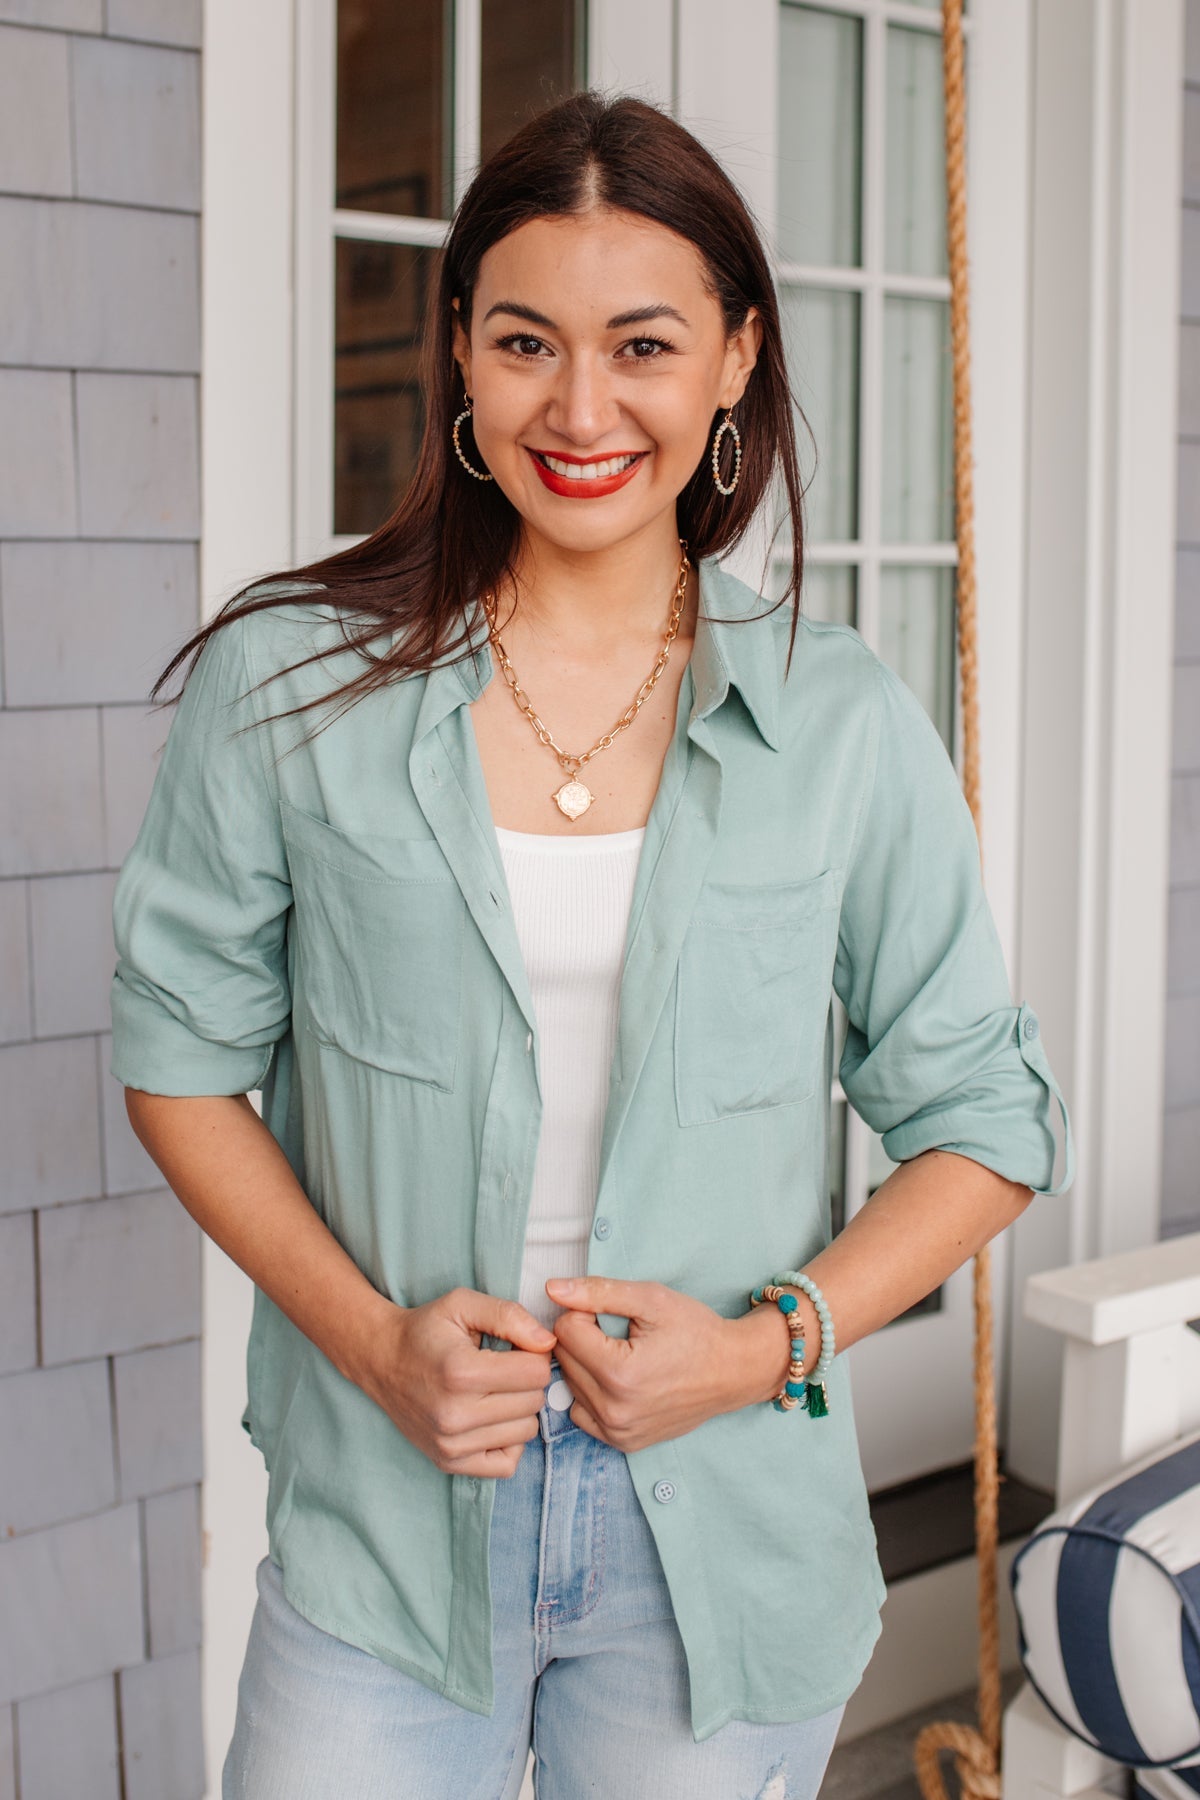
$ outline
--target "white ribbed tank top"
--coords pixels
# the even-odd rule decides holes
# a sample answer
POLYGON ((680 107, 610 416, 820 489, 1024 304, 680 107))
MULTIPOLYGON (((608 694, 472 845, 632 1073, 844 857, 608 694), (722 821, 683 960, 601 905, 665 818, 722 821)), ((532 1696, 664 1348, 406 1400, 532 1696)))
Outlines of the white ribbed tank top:
POLYGON ((561 1309, 543 1290, 546 1278, 586 1274, 587 1250, 598 1184, 600 1143, 614 1049, 625 936, 644 828, 576 837, 518 832, 498 827, 496 831, 537 1021, 543 1112, 522 1261, 519 1300, 530 1313, 550 1328, 561 1309))

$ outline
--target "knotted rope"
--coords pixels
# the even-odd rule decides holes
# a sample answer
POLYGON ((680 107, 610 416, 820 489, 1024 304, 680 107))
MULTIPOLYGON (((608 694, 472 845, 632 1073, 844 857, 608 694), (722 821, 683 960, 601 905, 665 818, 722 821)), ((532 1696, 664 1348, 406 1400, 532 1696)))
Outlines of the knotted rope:
MULTIPOLYGON (((997 1581, 998 1515, 998 1465, 990 1250, 985 1246, 974 1259, 975 1538, 978 1567, 979 1659, 978 1670, 978 1728, 948 1722, 931 1724, 920 1732, 913 1750, 917 1779, 924 1800, 948 1800, 939 1758, 942 1752, 953 1753, 962 1800, 1000 1800, 1001 1696, 997 1581)), ((958 553, 956 620, 962 731, 963 789, 979 835, 981 828, 978 687, 977 599, 974 542, 967 249, 967 199, 962 21, 962 0, 942 0, 947 219, 953 387, 955 512, 958 553)))

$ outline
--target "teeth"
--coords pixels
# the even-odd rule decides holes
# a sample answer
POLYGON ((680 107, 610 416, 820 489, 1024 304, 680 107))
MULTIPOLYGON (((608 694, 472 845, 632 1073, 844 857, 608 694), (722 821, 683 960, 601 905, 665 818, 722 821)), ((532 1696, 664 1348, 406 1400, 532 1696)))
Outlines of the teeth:
POLYGON ((636 453, 625 457, 607 459, 587 464, 569 463, 549 455, 543 455, 541 459, 552 471, 572 480, 594 480, 603 479, 625 470, 637 460, 636 453))

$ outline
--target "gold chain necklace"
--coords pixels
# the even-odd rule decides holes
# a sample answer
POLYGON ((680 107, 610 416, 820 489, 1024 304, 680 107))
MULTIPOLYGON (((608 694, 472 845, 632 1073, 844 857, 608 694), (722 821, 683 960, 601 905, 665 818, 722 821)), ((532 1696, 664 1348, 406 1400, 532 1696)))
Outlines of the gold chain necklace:
POLYGON ((524 694, 496 628, 496 605, 494 593, 489 589, 483 597, 491 641, 495 647, 502 670, 519 708, 529 720, 540 741, 555 753, 568 778, 552 795, 563 814, 573 822, 585 812, 595 797, 577 773, 598 752, 610 746, 618 734, 632 723, 663 672, 677 631, 685 600, 689 563, 686 542, 680 538, 681 560, 665 641, 652 670, 621 717, 591 748, 578 755, 566 753, 559 746, 524 694))

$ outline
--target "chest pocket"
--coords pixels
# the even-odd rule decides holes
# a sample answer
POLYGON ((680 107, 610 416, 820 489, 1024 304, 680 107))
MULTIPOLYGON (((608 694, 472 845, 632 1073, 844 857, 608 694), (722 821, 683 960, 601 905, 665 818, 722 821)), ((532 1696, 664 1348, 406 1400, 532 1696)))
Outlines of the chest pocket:
POLYGON ((832 869, 805 881, 770 886, 709 882, 702 889, 682 947, 677 980, 674 1039, 674 1082, 678 1122, 687 1126, 803 1101, 815 1092, 821 1067, 838 929, 840 874, 832 869))
POLYGON ((281 801, 281 819, 291 867, 298 960, 297 1022, 317 1039, 365 1063, 446 1089, 453 1089, 459 1051, 466 905, 437 841, 346 833, 281 801))

